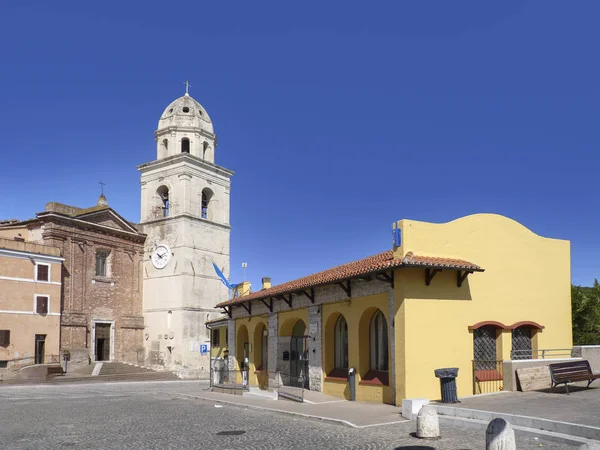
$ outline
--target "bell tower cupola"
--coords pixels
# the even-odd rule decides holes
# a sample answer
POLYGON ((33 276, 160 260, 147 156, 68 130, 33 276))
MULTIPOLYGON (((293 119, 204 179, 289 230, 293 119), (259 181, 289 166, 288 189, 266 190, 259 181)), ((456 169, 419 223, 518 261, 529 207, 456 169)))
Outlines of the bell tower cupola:
POLYGON ((168 105, 160 117, 155 135, 157 146, 157 160, 162 159, 182 153, 187 153, 206 161, 214 163, 214 150, 216 146, 216 137, 211 120, 205 108, 188 93, 189 84, 186 83, 186 93, 168 105))

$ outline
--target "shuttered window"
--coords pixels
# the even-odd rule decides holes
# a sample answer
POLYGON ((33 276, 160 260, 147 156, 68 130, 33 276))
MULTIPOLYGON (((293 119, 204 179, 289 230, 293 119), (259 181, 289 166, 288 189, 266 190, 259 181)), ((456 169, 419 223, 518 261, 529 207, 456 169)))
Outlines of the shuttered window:
POLYGON ((42 281, 46 282, 50 281, 49 278, 49 265, 45 264, 36 264, 36 280, 38 281, 42 281))
POLYGON ((37 296, 36 299, 36 313, 39 314, 44 315, 48 314, 49 300, 50 299, 46 296, 37 296))

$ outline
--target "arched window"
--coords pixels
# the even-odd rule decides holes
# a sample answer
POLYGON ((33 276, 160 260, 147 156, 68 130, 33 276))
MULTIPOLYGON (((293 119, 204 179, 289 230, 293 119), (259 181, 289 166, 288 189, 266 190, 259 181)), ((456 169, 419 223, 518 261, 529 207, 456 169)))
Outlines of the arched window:
POLYGON ((159 216, 164 217, 168 217, 169 215, 170 200, 169 199, 169 191, 167 187, 163 185, 157 189, 157 194, 160 199, 159 209, 160 213, 159 216))
POLYGON ((476 370, 493 370, 496 368, 497 352, 497 345, 496 341, 498 328, 492 325, 486 325, 475 329, 473 333, 474 337, 474 362, 476 370))
POLYGON ((515 360, 528 359, 532 359, 532 327, 528 326, 520 326, 512 331, 512 350, 511 359, 515 360))
POLYGON ((334 352, 335 356, 334 365, 334 369, 348 369, 348 328, 347 323, 343 315, 340 315, 336 322, 334 330, 334 352))
POLYGON ((387 371, 388 369, 388 336, 387 323, 385 317, 381 311, 377 311, 372 317, 370 325, 370 370, 387 371))
POLYGON ((188 138, 183 138, 181 142, 181 152, 184 153, 190 153, 190 142, 188 138))
POLYGON ((203 144, 203 154, 202 158, 205 160, 206 160, 207 152, 209 143, 205 141, 203 144))
POLYGON ((207 188, 206 188, 202 191, 201 202, 201 218, 206 219, 212 219, 212 218, 209 213, 212 212, 209 210, 210 204, 211 199, 213 195, 213 194, 211 190, 207 188))

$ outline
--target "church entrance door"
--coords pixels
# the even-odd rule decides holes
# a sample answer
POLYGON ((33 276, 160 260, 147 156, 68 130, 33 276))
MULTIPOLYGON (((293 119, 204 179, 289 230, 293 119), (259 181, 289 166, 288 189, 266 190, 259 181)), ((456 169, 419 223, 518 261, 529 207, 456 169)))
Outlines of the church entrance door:
POLYGON ((110 340, 111 336, 111 323, 97 323, 95 327, 95 361, 110 361, 110 352, 111 344, 110 340))

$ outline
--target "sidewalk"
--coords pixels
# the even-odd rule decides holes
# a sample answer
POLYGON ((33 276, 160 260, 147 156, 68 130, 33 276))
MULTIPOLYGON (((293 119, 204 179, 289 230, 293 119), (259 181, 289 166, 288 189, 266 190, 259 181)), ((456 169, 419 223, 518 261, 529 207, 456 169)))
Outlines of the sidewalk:
MULTIPOLYGON (((457 408, 463 408, 533 417, 555 421, 572 423, 600 428, 600 387, 591 387, 587 389, 579 385, 575 384, 570 387, 571 394, 566 396, 564 387, 555 388, 554 393, 541 391, 519 392, 510 392, 466 398, 461 399, 461 403, 448 405, 457 408)), ((595 382, 600 386, 600 380, 595 382)))
POLYGON ((361 428, 387 424, 407 422, 401 415, 401 408, 385 404, 361 402, 352 402, 340 399, 330 400, 334 397, 324 399, 312 394, 308 400, 314 403, 304 403, 282 400, 273 400, 257 398, 251 398, 235 395, 216 393, 207 390, 200 392, 188 393, 180 392, 171 394, 183 398, 209 401, 224 405, 230 404, 249 408, 266 409, 284 414, 289 414, 341 424, 355 428, 361 428))

